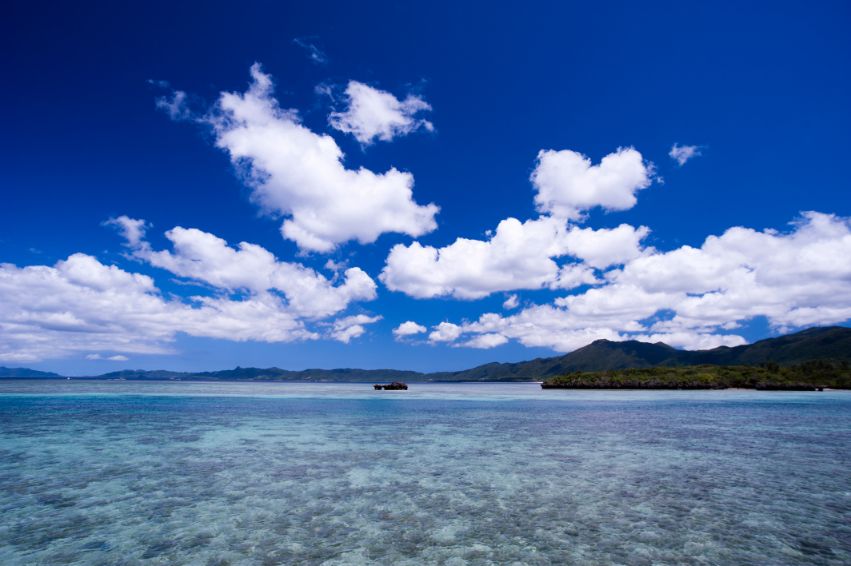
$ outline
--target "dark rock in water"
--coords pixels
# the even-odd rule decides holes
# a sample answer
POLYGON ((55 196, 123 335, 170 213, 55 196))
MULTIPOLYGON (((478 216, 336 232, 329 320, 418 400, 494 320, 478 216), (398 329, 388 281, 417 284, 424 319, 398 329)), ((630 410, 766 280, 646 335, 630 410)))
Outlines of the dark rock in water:
POLYGON ((395 381, 389 384, 375 384, 374 387, 375 390, 407 390, 408 388, 407 384, 400 382, 395 382, 395 381))

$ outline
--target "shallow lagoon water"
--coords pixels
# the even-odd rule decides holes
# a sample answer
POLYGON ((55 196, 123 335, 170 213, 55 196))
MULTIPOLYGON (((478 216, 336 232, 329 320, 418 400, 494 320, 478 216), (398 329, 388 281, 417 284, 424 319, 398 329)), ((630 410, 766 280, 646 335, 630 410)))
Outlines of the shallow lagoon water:
POLYGON ((196 382, 3 381, 0 393, 0 564, 851 564, 851 392, 794 393, 739 391, 543 391, 535 384, 413 384, 408 392, 375 392, 365 384, 198 383, 196 382))

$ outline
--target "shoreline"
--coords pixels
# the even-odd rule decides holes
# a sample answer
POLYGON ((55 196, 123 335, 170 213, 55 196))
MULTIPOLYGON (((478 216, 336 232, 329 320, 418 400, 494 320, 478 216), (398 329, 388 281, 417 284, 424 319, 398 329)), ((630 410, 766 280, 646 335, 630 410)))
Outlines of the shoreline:
MULTIPOLYGON (((548 384, 546 380, 519 380, 515 381, 407 381, 410 386, 425 385, 442 385, 446 386, 459 385, 538 385, 543 390, 608 391, 718 391, 767 392, 810 392, 849 391, 849 388, 823 386, 768 384, 762 387, 720 386, 661 386, 657 385, 641 386, 626 386, 574 385, 548 384)), ((366 389, 373 390, 373 382, 359 381, 280 380, 270 379, 223 379, 215 380, 193 379, 128 379, 116 378, 108 379, 96 377, 53 377, 49 378, 31 377, 2 377, 0 384, 13 382, 66 383, 70 381, 90 383, 145 383, 158 384, 169 383, 192 384, 243 384, 320 385, 329 386, 333 385, 362 386, 366 389)))

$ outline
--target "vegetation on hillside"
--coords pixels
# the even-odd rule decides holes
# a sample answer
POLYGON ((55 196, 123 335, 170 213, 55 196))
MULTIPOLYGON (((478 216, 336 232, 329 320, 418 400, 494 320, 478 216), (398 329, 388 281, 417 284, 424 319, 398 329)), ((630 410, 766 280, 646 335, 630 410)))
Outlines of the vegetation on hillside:
POLYGON ((598 340, 563 356, 537 359, 518 363, 493 363, 462 371, 428 375, 426 379, 444 381, 516 381, 544 379, 576 372, 597 372, 635 368, 710 365, 717 366, 754 366, 771 362, 786 365, 794 365, 814 360, 851 361, 851 329, 844 327, 810 328, 793 334, 768 339, 737 347, 721 347, 708 350, 679 350, 661 342, 648 343, 631 340, 619 342, 598 340))
POLYGON ((542 383, 542 388, 575 389, 709 389, 742 388, 788 390, 812 390, 820 387, 851 389, 851 364, 846 361, 810 361, 799 364, 783 366, 773 363, 767 363, 756 366, 726 366, 706 365, 621 369, 596 372, 574 372, 548 379, 542 383))

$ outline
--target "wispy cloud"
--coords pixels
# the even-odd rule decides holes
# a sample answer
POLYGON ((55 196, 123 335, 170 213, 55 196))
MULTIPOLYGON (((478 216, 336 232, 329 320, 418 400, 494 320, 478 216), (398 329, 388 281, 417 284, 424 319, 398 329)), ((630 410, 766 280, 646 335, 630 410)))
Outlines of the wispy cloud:
POLYGON ((84 357, 88 360, 94 360, 117 361, 128 361, 129 359, 128 357, 120 354, 109 356, 104 356, 100 354, 96 353, 94 354, 89 354, 84 357))
POLYGON ((507 310, 513 310, 519 306, 519 297, 515 294, 510 294, 507 298, 503 303, 503 308, 507 310))
POLYGON ((306 37, 301 38, 294 38, 292 43, 294 43, 305 51, 312 62, 319 65, 326 65, 329 61, 329 59, 325 52, 318 47, 312 38, 306 37))
POLYGON ((669 152, 669 156, 677 162, 679 166, 683 166, 688 161, 693 158, 701 155, 701 147, 696 145, 681 145, 674 143, 669 152))

